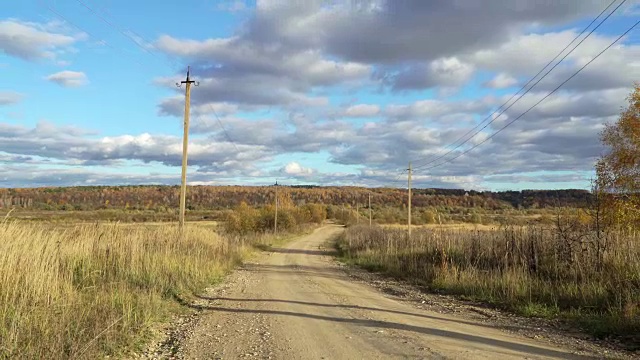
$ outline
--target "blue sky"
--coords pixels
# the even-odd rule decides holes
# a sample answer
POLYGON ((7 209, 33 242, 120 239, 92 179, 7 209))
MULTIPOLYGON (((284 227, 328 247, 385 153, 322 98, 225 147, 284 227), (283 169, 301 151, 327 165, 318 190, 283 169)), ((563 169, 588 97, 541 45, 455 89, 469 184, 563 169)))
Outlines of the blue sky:
POLYGON ((634 82, 640 80, 640 39, 636 30, 534 110, 488 142, 458 159, 447 161, 483 139, 526 110, 638 20, 638 1, 627 1, 553 72, 486 129, 437 163, 429 162, 449 152, 466 132, 492 113, 575 37, 610 1, 571 1, 543 4, 537 1, 469 3, 373 0, 369 1, 193 1, 55 0, 8 1, 0 5, 0 128, 0 187, 114 184, 179 184, 183 90, 172 84, 183 79, 187 64, 192 66, 192 76, 202 84, 193 90, 189 177, 191 184, 267 184, 275 182, 327 185, 404 186, 394 181, 409 162, 442 166, 416 172, 416 186, 498 190, 513 189, 588 188, 594 162, 604 150, 598 143, 598 134, 605 122, 615 120, 634 82))

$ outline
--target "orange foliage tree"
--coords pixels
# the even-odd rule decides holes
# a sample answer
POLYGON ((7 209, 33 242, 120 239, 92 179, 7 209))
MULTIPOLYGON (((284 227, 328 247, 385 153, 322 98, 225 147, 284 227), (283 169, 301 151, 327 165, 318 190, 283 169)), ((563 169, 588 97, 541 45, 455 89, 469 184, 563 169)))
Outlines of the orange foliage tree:
POLYGON ((636 227, 640 225, 640 84, 636 84, 634 90, 628 97, 628 106, 621 114, 616 123, 607 124, 601 135, 601 141, 609 149, 599 160, 596 166, 597 179, 596 184, 607 209, 607 214, 612 222, 627 227, 636 227))

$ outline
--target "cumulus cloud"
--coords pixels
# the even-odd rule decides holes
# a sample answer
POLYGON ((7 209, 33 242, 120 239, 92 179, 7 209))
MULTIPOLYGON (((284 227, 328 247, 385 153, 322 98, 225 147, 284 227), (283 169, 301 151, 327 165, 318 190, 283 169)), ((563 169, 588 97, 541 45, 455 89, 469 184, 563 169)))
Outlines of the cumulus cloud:
POLYGON ((21 101, 24 97, 25 96, 21 94, 16 92, 10 91, 0 91, 0 106, 5 105, 10 105, 15 104, 21 101))
POLYGON ((359 104, 353 105, 345 109, 343 115, 346 117, 372 117, 378 115, 380 112, 380 106, 373 104, 359 104))
POLYGON ((64 71, 58 72, 47 76, 45 79, 52 82, 64 87, 79 87, 88 84, 88 78, 83 72, 79 72, 66 70, 64 71))
POLYGON ((328 100, 323 97, 308 95, 312 90, 318 87, 329 86, 365 80, 371 71, 370 66, 353 62, 341 62, 325 58, 319 50, 296 51, 284 48, 276 43, 257 44, 241 36, 200 41, 185 39, 177 39, 166 35, 160 37, 155 45, 158 49, 173 55, 177 55, 197 63, 194 67, 194 74, 198 74, 201 85, 198 92, 194 92, 193 97, 196 104, 207 102, 231 102, 245 105, 316 106, 328 104, 328 100))
POLYGON ((300 165, 299 163, 295 162, 290 162, 280 170, 287 175, 300 177, 301 176, 308 176, 314 173, 314 172, 311 168, 307 168, 300 165))
MULTIPOLYGON (((319 122, 296 116, 290 121, 297 126, 292 129, 275 119, 253 120, 229 116, 222 119, 240 151, 227 141, 214 118, 202 117, 194 123, 194 129, 209 135, 204 138, 193 138, 190 145, 190 164, 199 168, 199 172, 229 176, 266 176, 260 165, 276 156, 296 152, 328 151, 332 162, 360 167, 364 170, 359 174, 322 174, 296 163, 288 163, 279 171, 294 179, 314 181, 324 184, 347 184, 351 181, 370 185, 389 186, 408 160, 416 160, 417 167, 449 150, 446 146, 467 132, 467 127, 463 126, 439 128, 410 116, 399 122, 393 113, 384 112, 385 120, 359 125, 338 120, 319 122)), ((603 122, 615 118, 616 109, 622 102, 620 89, 618 94, 613 92, 601 101, 596 101, 598 92, 581 96, 563 94, 549 102, 544 102, 536 112, 516 123, 501 134, 481 147, 445 166, 426 171, 418 167, 416 174, 421 181, 418 186, 435 186, 475 188, 488 185, 483 180, 485 176, 513 175, 523 172, 545 171, 549 172, 588 171, 601 150, 597 137, 603 122), (581 109, 590 103, 599 110, 591 115, 581 109)), ((32 129, 6 124, 0 126, 0 147, 17 156, 34 156, 75 161, 79 164, 108 164, 113 161, 124 160, 159 163, 173 167, 180 166, 181 139, 176 136, 143 134, 96 138, 85 136, 81 130, 70 128, 62 129, 46 122, 32 129)), ((465 108, 474 113, 477 104, 460 102, 452 104, 445 103, 428 106, 420 102, 400 109, 419 109, 422 113, 447 114, 439 107, 465 108)), ((496 122, 485 134, 499 127, 512 116, 516 116, 518 108, 496 122)), ((448 159, 464 151, 464 147, 443 159, 448 159)), ((488 181, 499 182, 509 178, 503 177, 488 181)))
POLYGON ((597 0, 549 2, 542 6, 536 1, 520 1, 496 0, 481 2, 439 0, 433 1, 412 0, 398 1, 341 1, 329 3, 321 1, 290 2, 266 0, 257 2, 255 17, 246 27, 242 35, 256 42, 278 39, 284 46, 320 48, 333 55, 357 62, 390 64, 411 61, 429 61, 488 46, 499 44, 518 32, 533 25, 550 26, 576 19, 601 10, 602 2, 597 0), (455 23, 455 31, 442 31, 449 28, 455 23))
MULTIPOLYGON (((482 86, 502 90, 517 85, 518 79, 533 75, 578 33, 574 30, 544 31, 545 27, 553 27, 597 13, 603 7, 600 1, 558 2, 543 7, 527 1, 517 3, 495 0, 482 5, 458 1, 377 1, 324 3, 319 1, 299 2, 259 1, 252 17, 231 37, 200 40, 180 39, 165 35, 156 40, 156 48, 196 64, 204 86, 195 96, 195 108, 203 104, 231 104, 242 110, 273 106, 290 114, 284 126, 281 119, 271 118, 250 121, 227 113, 222 119, 231 137, 239 143, 255 146, 265 146, 279 154, 294 152, 329 152, 331 162, 384 172, 404 167, 409 159, 431 159, 449 151, 458 139, 509 96, 446 101, 432 97, 407 103, 392 95, 432 88, 441 94, 468 86, 480 71, 494 76, 482 86), (351 105, 336 112, 329 111, 328 93, 375 88, 395 99, 383 107, 349 101, 351 105), (342 121, 341 117, 377 117, 375 121, 359 124, 342 121), (443 33, 455 19, 456 31, 443 33)), ((553 97, 494 139, 452 163, 434 170, 433 177, 485 176, 523 171, 559 171, 565 168, 588 170, 600 148, 597 135, 603 121, 609 120, 622 103, 630 81, 620 72, 613 74, 604 61, 567 85, 567 91, 553 97), (580 131, 568 130, 580 124, 580 131)), ((477 144, 533 103, 569 72, 579 67, 612 39, 608 36, 596 34, 534 91, 477 136, 469 140, 469 145, 477 144)), ((611 61, 630 74, 637 72, 633 44, 612 49, 611 61)), ((203 107, 200 118, 194 122, 194 129, 219 141, 226 139, 216 119, 209 116, 203 107)), ((174 99, 161 103, 161 112, 178 116, 181 112, 180 102, 174 99)), ((446 160, 468 149, 466 144, 441 160, 446 160)))
POLYGON ((391 84, 394 90, 411 90, 431 88, 440 86, 445 88, 458 87, 466 83, 472 76, 474 72, 473 65, 461 62, 458 58, 453 57, 449 58, 443 58, 431 61, 429 64, 420 64, 408 66, 408 67, 391 74, 384 74, 383 76, 387 82, 391 84))
MULTIPOLYGON (((525 34, 513 37, 508 41, 496 47, 483 49, 472 54, 466 60, 485 70, 501 71, 503 77, 523 76, 532 77, 541 69, 579 34, 574 30, 539 34, 525 34)), ((640 45, 622 43, 613 47, 581 72, 579 76, 567 83, 564 89, 581 91, 585 90, 606 89, 623 87, 630 88, 633 84, 634 79, 640 78, 640 45)), ((595 33, 582 44, 542 81, 535 89, 552 89, 567 78, 591 59, 613 41, 615 37, 595 33)))
MULTIPOLYGON (((199 174, 193 181, 209 183, 203 173, 220 180, 283 175, 295 180, 335 184, 390 185, 410 159, 416 161, 415 183, 425 186, 480 188, 503 182, 536 182, 528 179, 543 171, 548 182, 580 181, 562 175, 568 172, 588 172, 602 149, 597 138, 604 122, 614 120, 634 79, 640 78, 640 47, 631 41, 616 46, 550 98, 482 146, 445 165, 430 170, 426 164, 436 165, 455 157, 481 141, 519 115, 613 40, 612 36, 597 32, 536 88, 466 144, 454 149, 459 139, 511 95, 478 97, 477 87, 508 89, 534 74, 578 34, 566 26, 598 13, 604 5, 598 0, 548 2, 495 0, 482 2, 450 0, 299 1, 258 0, 252 14, 230 36, 217 38, 182 38, 169 34, 158 37, 153 47, 192 66, 192 74, 201 84, 192 94, 192 130, 195 134, 190 145, 190 162, 199 174), (352 168, 352 173, 326 173, 292 162, 264 170, 265 163, 283 155, 301 153, 327 153, 331 162, 352 168), (457 90, 464 90, 451 99, 443 96, 457 90), (448 152, 452 153, 433 163, 428 162, 448 152)), ((13 157, 37 157, 88 164, 107 164, 127 160, 175 167, 180 164, 181 138, 159 134, 125 134, 107 137, 70 135, 74 130, 41 123, 33 129, 0 123, 0 147, 13 157)), ((30 48, 38 51, 24 59, 50 58, 56 51, 73 45, 77 38, 66 32, 31 24, 34 30, 64 36, 30 48)), ((158 114, 181 118, 185 106, 183 91, 175 88, 172 74, 156 80, 157 85, 172 88, 176 92, 158 102, 158 114)), ((69 86, 81 80, 60 76, 59 84, 69 86)), ((241 2, 229 2, 226 11, 243 10, 241 2)), ((7 38, 0 35, 0 49, 6 53, 7 38)), ((91 173, 78 179, 92 180, 91 173)))
MULTIPOLYGON (((96 138, 95 134, 71 127, 59 127, 49 122, 40 122, 33 128, 27 128, 22 126, 0 123, 0 147, 5 153, 28 156, 38 156, 46 158, 96 164, 122 160, 130 160, 148 163, 154 162, 171 166, 181 165, 182 139, 178 136, 142 134, 136 135, 125 135, 96 138)), ((189 146, 189 165, 219 169, 248 169, 256 160, 268 160, 273 151, 263 146, 236 145, 226 142, 214 141, 205 138, 192 140, 189 146)))
POLYGON ((514 77, 505 73, 499 73, 492 79, 484 84, 485 87, 496 89, 502 89, 511 87, 517 84, 518 80, 514 77))
POLYGON ((416 119, 427 119, 438 122, 445 122, 453 116, 470 116, 479 113, 487 112, 495 103, 496 99, 488 97, 479 100, 459 101, 445 101, 434 99, 419 100, 411 104, 401 105, 392 104, 387 106, 384 110, 385 114, 391 118, 399 120, 416 119))
POLYGON ((44 24, 31 22, 26 22, 15 19, 8 19, 0 21, 0 50, 8 55, 31 61, 41 59, 56 59, 56 52, 66 49, 78 41, 87 37, 82 33, 69 33, 60 28, 59 24, 52 22, 44 24))
MULTIPOLYGON (((215 113, 221 116, 235 113, 240 109, 239 105, 226 102, 221 103, 213 102, 206 102, 208 103, 192 104, 190 108, 191 113, 197 116, 202 115, 215 113)), ((158 114, 162 116, 172 116, 181 117, 184 113, 184 94, 163 99, 158 106, 158 114)), ((245 109, 250 110, 250 108, 246 108, 245 109)))

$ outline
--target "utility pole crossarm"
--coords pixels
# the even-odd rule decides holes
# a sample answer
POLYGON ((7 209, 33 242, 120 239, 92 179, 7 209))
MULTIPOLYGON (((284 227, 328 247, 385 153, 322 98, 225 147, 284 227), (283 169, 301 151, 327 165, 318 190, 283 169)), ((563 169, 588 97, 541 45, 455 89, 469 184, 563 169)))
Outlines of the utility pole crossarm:
POLYGON ((186 78, 187 79, 180 82, 182 84, 195 84, 197 87, 197 85, 196 81, 190 79, 190 66, 188 66, 186 78))

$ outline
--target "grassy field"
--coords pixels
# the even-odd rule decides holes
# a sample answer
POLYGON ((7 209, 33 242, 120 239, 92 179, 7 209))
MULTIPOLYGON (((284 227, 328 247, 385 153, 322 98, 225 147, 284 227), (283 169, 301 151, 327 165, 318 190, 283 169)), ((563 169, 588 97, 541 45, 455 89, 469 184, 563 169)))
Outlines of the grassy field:
POLYGON ((189 225, 183 237, 175 225, 129 226, 96 224, 59 227, 44 223, 8 222, 0 223, 0 358, 94 358, 105 355, 119 355, 121 349, 141 344, 150 325, 177 310, 178 299, 186 299, 218 280, 250 251, 249 242, 242 239, 223 239, 208 226, 189 225))
MULTIPOLYGON (((499 229, 501 226, 497 224, 490 225, 486 224, 459 223, 440 224, 434 224, 412 225, 412 231, 415 230, 431 229, 432 230, 442 229, 455 230, 470 230, 491 231, 499 229)), ((394 229, 398 230, 407 229, 407 224, 382 224, 381 227, 385 228, 394 229)))
MULTIPOLYGON (((54 210, 14 209, 0 208, 0 218, 4 218, 8 215, 13 219, 28 221, 34 221, 54 223, 62 225, 66 225, 70 223, 94 223, 97 221, 103 222, 142 223, 168 223, 178 221, 178 209, 168 209, 164 211, 144 210, 107 209, 91 210, 66 210, 68 211, 54 210)), ((201 211, 188 211, 186 214, 187 221, 218 221, 223 219, 230 211, 215 210, 209 211, 199 210, 201 211)))
POLYGON ((433 290, 487 302, 528 316, 559 317, 570 320, 597 336, 617 335, 630 336, 629 346, 640 347, 640 238, 640 234, 602 233, 535 226, 504 227, 488 230, 416 228, 409 240, 405 229, 361 226, 348 228, 338 245, 346 260, 369 269, 379 271, 429 287, 433 290))

